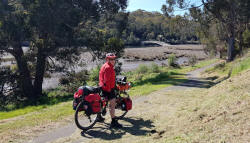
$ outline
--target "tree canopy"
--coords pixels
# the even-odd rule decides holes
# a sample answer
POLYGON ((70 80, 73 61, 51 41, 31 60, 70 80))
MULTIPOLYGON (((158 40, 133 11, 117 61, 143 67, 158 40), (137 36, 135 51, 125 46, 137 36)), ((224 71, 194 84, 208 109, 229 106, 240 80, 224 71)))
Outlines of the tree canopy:
POLYGON ((126 44, 129 45, 134 45, 139 44, 141 40, 155 40, 164 41, 169 43, 176 44, 188 43, 197 42, 198 39, 196 35, 196 27, 198 26, 196 22, 192 20, 191 20, 189 15, 168 17, 158 12, 149 12, 141 10, 136 10, 138 11, 131 12, 128 19, 128 27, 124 33, 123 34, 124 39, 126 44))
MULTIPOLYGON (((229 61, 233 60, 234 56, 238 53, 243 53, 243 47, 247 45, 244 42, 244 32, 246 33, 247 29, 249 29, 249 19, 250 15, 249 11, 250 7, 250 0, 222 0, 224 1, 218 0, 200 0, 201 5, 198 6, 194 4, 190 3, 190 1, 180 0, 166 0, 165 9, 174 9, 174 7, 178 7, 182 9, 189 9, 191 15, 194 20, 200 23, 199 33, 199 37, 205 39, 206 43, 212 45, 207 47, 213 47, 212 50, 217 50, 221 51, 221 48, 217 48, 218 45, 221 45, 221 43, 226 43, 227 47, 227 56, 229 61)), ((164 12, 172 12, 167 10, 164 12)))
MULTIPOLYGON (((127 6, 127 0, 102 0, 98 1, 92 0, 19 0, 15 1, 1 0, 0 3, 0 50, 1 54, 9 53, 15 58, 17 65, 17 70, 16 74, 18 78, 14 78, 18 84, 16 88, 20 89, 20 93, 27 99, 31 101, 36 101, 38 97, 42 95, 42 85, 45 72, 57 69, 62 69, 67 67, 78 58, 78 49, 81 47, 86 47, 90 49, 93 44, 89 41, 95 42, 94 46, 99 44, 96 38, 100 39, 105 38, 105 34, 101 32, 94 34, 94 36, 90 36, 84 32, 88 31, 88 26, 92 21, 93 25, 98 25, 98 21, 105 19, 112 22, 112 21, 117 20, 116 24, 120 22, 115 16, 118 12, 122 12, 127 6), (22 46, 24 41, 28 41, 30 49, 28 53, 24 53, 22 46), (54 60, 61 61, 61 64, 52 64, 54 60)), ((117 25, 117 31, 121 33, 123 25, 121 23, 117 25)), ((1 84, 2 87, 11 86, 6 82, 1 84)), ((118 34, 114 34, 108 37, 110 38, 113 36, 119 38, 118 34)), ((101 51, 102 46, 92 50, 101 51)), ((105 42, 100 44, 105 45, 105 42)), ((96 31, 100 31, 98 28, 96 31)), ((3 93, 1 90, 1 96, 3 93)))

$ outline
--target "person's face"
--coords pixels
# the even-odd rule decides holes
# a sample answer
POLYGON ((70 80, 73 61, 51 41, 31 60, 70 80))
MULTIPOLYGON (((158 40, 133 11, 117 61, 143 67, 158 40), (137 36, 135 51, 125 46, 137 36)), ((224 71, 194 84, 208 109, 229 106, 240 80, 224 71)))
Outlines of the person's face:
POLYGON ((108 59, 108 60, 114 67, 115 63, 115 59, 108 59))

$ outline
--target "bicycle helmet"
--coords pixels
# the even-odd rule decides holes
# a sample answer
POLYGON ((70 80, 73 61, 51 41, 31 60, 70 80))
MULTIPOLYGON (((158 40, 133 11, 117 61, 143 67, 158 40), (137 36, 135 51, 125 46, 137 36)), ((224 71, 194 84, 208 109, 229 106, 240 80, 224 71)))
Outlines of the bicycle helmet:
POLYGON ((115 59, 116 57, 114 53, 107 53, 106 55, 106 59, 115 59))

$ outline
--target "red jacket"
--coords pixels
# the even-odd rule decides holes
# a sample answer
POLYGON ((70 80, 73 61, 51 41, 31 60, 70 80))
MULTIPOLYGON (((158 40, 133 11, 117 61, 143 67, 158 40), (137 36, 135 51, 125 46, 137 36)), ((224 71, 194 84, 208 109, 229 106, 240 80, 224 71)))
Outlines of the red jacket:
POLYGON ((104 91, 109 92, 115 87, 115 73, 114 66, 111 64, 107 62, 101 67, 99 74, 99 86, 101 86, 104 91))

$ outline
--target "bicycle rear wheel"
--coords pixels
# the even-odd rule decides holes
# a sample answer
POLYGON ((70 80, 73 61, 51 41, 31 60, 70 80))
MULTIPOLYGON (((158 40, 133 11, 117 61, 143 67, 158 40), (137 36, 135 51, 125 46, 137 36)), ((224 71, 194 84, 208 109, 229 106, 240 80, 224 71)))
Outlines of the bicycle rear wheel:
POLYGON ((88 116, 88 114, 87 116, 84 109, 83 111, 84 106, 83 102, 80 102, 77 107, 76 109, 75 116, 75 123, 78 128, 82 130, 86 130, 90 129, 96 124, 97 120, 97 115, 99 114, 92 114, 88 116))

